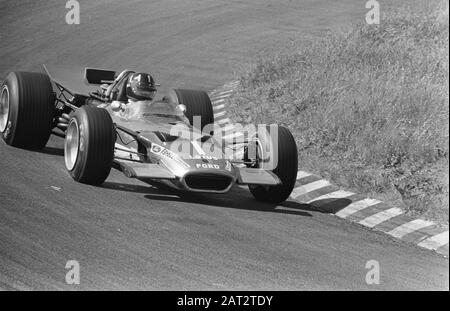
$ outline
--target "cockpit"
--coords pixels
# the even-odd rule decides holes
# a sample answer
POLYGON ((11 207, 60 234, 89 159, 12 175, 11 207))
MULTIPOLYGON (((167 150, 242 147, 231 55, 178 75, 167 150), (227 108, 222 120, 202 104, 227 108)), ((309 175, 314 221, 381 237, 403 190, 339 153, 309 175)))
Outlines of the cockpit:
POLYGON ((188 120, 184 114, 184 109, 183 105, 178 105, 174 103, 163 101, 138 101, 134 102, 130 102, 126 104, 123 110, 114 114, 119 117, 120 117, 129 121, 139 121, 137 120, 147 121, 155 123, 184 123, 189 124, 188 120))
POLYGON ((177 104, 164 101, 156 101, 152 102, 148 102, 142 111, 142 117, 145 119, 165 118, 174 121, 179 121, 189 123, 187 119, 184 114, 185 107, 182 105, 177 105, 177 104))

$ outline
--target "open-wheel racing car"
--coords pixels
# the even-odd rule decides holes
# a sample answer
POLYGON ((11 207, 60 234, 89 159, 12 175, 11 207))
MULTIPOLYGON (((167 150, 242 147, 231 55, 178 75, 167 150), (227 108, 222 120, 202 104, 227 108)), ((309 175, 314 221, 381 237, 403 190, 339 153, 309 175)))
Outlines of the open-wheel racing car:
POLYGON ((149 101, 140 101, 115 110, 111 108, 127 81, 130 71, 116 71, 91 68, 82 68, 71 70, 59 67, 44 66, 46 73, 12 72, 0 83, 0 134, 6 144, 21 148, 40 149, 45 147, 51 134, 64 138, 65 167, 75 181, 99 186, 106 180, 112 167, 119 169, 128 177, 152 183, 156 181, 184 191, 218 193, 226 193, 236 184, 246 184, 256 199, 277 204, 287 199, 291 193, 296 181, 298 159, 296 144, 289 130, 281 126, 270 126, 256 132, 244 141, 244 156, 237 160, 226 156, 226 146, 221 139, 220 128, 214 125, 213 107, 207 92, 197 90, 173 89, 160 99, 149 101))

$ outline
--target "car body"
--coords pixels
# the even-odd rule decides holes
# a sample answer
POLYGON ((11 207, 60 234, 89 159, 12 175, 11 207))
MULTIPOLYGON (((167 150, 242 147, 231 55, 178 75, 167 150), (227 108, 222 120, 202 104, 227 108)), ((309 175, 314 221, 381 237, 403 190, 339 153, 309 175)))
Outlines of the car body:
MULTIPOLYGON (((251 158, 248 151, 242 159, 230 159, 220 134, 221 130, 216 124, 204 124, 213 119, 211 101, 204 91, 174 89, 159 100, 143 101, 128 105, 118 111, 111 109, 111 103, 114 98, 115 88, 122 81, 129 71, 118 72, 111 70, 88 68, 69 69, 64 67, 45 66, 46 75, 51 82, 53 100, 49 100, 49 91, 43 92, 47 97, 40 99, 43 114, 48 115, 48 111, 53 112, 52 124, 43 123, 42 127, 51 127, 52 133, 65 138, 64 149, 66 168, 75 180, 91 184, 101 184, 108 177, 111 167, 115 167, 124 173, 127 177, 139 179, 145 182, 160 182, 183 191, 215 193, 226 193, 236 184, 249 185, 251 192, 266 193, 258 197, 266 201, 280 201, 286 199, 292 190, 296 174, 297 158, 297 152, 292 137, 288 137, 290 149, 289 156, 293 165, 287 166, 289 172, 277 163, 267 166, 262 156, 251 158), (200 126, 194 122, 198 112, 200 126), (278 195, 281 188, 288 194, 278 195)), ((42 74, 24 73, 11 73, 1 87, 1 94, 0 110, 7 111, 6 107, 16 113, 28 114, 24 109, 13 109, 24 101, 19 98, 32 94, 23 95, 24 89, 17 94, 11 92, 26 82, 31 86, 27 92, 42 93, 38 88, 48 88, 46 78, 42 74)), ((16 143, 18 134, 30 129, 20 123, 20 118, 14 119, 11 113, 3 112, 3 123, 8 123, 1 133, 4 139, 8 144, 27 147, 23 136, 20 143, 16 143)), ((247 151, 250 144, 257 145, 262 143, 262 138, 257 136, 244 142, 247 151)), ((269 151, 270 159, 287 157, 278 149, 269 151)), ((45 146, 46 140, 43 136, 40 147, 45 146)), ((270 138, 270 133, 265 136, 275 141, 279 136, 270 138)), ((42 122, 27 115, 33 122, 42 122)), ((38 104, 26 103, 30 106, 38 104)))

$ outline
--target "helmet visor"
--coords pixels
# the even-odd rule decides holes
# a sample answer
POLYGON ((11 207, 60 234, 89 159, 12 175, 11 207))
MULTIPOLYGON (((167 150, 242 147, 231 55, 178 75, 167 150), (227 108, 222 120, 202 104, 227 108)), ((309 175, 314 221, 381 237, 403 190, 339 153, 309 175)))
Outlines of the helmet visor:
POLYGON ((132 90, 136 97, 143 99, 153 99, 157 91, 152 88, 147 87, 143 88, 138 86, 132 86, 132 90))

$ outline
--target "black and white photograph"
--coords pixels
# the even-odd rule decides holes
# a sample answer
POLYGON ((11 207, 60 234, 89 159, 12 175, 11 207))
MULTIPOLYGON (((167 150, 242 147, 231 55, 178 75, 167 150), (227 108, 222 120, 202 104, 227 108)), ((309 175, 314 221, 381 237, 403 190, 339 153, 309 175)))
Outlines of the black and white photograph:
POLYGON ((13 292, 95 291, 160 292, 151 296, 168 308, 186 310, 273 309, 305 292, 342 291, 449 291, 449 0, 0 0, 0 291, 13 292))

